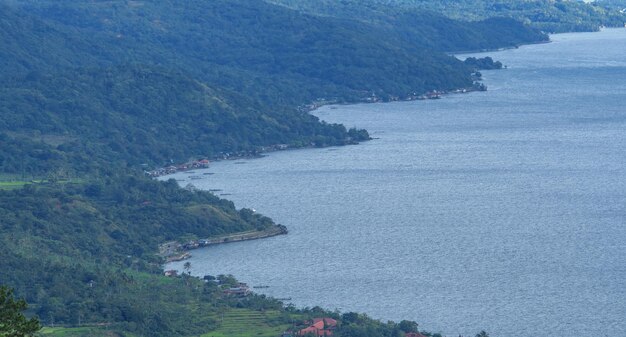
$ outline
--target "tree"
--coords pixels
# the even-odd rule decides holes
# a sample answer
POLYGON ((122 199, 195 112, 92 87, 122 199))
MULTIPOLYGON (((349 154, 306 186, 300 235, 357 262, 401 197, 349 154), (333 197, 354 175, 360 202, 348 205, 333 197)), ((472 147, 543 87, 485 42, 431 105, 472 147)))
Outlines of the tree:
POLYGON ((0 336, 5 337, 15 337, 30 336, 41 328, 40 324, 37 318, 28 319, 21 313, 27 308, 27 304, 23 299, 15 300, 13 298, 13 291, 5 286, 0 286, 0 336))
POLYGON ((476 337, 489 337, 489 336, 483 329, 481 332, 476 335, 476 337))
POLYGON ((418 332, 418 323, 414 322, 415 321, 402 320, 399 324, 398 326, 400 330, 404 331, 405 333, 414 332, 418 332))
POLYGON ((186 270, 189 275, 190 275, 190 272, 191 264, 188 260, 187 262, 185 262, 183 266, 185 270, 186 270))

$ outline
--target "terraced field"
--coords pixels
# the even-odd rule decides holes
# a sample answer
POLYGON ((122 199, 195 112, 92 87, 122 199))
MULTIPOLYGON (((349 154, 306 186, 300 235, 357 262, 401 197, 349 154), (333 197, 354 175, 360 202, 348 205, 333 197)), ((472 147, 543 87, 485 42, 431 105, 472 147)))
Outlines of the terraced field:
POLYGON ((286 330, 290 328, 290 324, 281 324, 280 313, 277 311, 268 311, 262 312, 245 309, 232 309, 215 318, 221 322, 220 328, 216 330, 203 335, 202 337, 251 337, 255 336, 262 337, 276 337, 286 330))

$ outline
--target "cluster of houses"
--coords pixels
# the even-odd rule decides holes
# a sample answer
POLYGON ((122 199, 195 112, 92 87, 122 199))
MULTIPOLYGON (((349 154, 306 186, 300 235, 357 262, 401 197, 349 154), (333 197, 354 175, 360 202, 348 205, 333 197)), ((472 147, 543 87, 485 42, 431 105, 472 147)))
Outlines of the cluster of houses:
POLYGON ((419 95, 417 93, 413 93, 409 95, 404 99, 406 100, 417 100, 436 99, 440 99, 442 95, 447 93, 443 91, 433 90, 426 93, 419 95))
MULTIPOLYGON (((291 147, 287 144, 277 144, 273 145, 264 146, 251 150, 235 152, 221 152, 217 155, 211 157, 216 160, 225 160, 241 158, 257 157, 262 153, 267 152, 271 152, 289 149, 291 147)), ((148 176, 154 178, 179 172, 190 171, 188 170, 196 169, 209 168, 210 162, 207 158, 202 160, 192 161, 184 164, 172 165, 144 172, 148 176)))
POLYGON ((203 160, 194 161, 182 164, 169 166, 150 171, 145 171, 145 175, 152 177, 157 177, 183 171, 194 169, 208 168, 210 165, 210 161, 207 159, 201 159, 203 160))
MULTIPOLYGON (((391 96, 386 99, 392 101, 410 101, 417 100, 436 99, 440 99, 442 95, 447 93, 446 91, 438 90, 433 90, 423 94, 419 94, 415 92, 410 93, 403 98, 396 96, 391 96)), ((372 95, 364 98, 361 101, 368 103, 375 103, 384 101, 384 99, 380 97, 373 93, 372 95)))
POLYGON ((485 91, 487 90, 486 86, 482 83, 478 82, 480 78, 480 73, 477 72, 475 78, 474 76, 475 81, 472 86, 464 88, 456 89, 451 91, 439 90, 432 90, 425 93, 421 93, 414 92, 410 93, 403 97, 397 96, 390 96, 384 99, 378 96, 374 92, 369 96, 365 97, 360 100, 363 102, 370 103, 374 103, 381 102, 386 100, 391 101, 411 101, 416 100, 439 99, 444 95, 450 93, 466 93, 476 91, 485 91))

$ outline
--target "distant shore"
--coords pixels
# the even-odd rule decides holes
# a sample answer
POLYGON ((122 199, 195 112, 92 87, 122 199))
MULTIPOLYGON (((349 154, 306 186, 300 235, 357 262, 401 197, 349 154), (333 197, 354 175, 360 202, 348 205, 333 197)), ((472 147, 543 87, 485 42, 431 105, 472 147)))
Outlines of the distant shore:
POLYGON ((492 52, 496 52, 508 50, 513 49, 517 49, 523 46, 542 44, 552 43, 554 41, 548 40, 546 41, 540 41, 525 43, 523 44, 497 48, 488 48, 475 50, 459 51, 446 52, 446 54, 453 56, 461 55, 466 54, 472 54, 492 52))

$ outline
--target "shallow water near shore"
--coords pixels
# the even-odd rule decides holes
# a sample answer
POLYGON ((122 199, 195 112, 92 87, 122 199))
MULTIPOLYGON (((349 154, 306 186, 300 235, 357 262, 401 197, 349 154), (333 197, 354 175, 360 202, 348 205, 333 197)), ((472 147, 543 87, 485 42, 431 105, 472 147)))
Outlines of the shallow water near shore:
MULTIPOLYGON (((482 72, 489 91, 447 96, 440 100, 322 107, 314 113, 324 120, 368 129, 375 140, 346 147, 277 152, 260 159, 216 162, 206 171, 215 173, 191 182, 186 172, 168 176, 203 189, 217 189, 238 206, 252 208, 289 228, 289 235, 193 250, 191 274, 232 274, 248 284, 270 286, 257 291, 280 298, 289 298, 297 306, 314 306, 367 313, 374 318, 417 321, 421 328, 451 336, 472 336, 483 328, 493 336, 626 336, 626 105, 626 29, 611 29, 598 33, 560 34, 552 37, 554 42, 477 55, 491 56, 509 66, 506 70, 482 72)), ((182 269, 182 261, 168 266, 182 269)))

